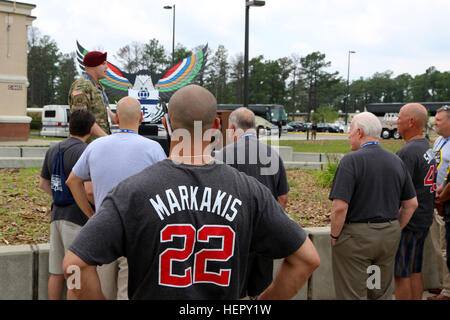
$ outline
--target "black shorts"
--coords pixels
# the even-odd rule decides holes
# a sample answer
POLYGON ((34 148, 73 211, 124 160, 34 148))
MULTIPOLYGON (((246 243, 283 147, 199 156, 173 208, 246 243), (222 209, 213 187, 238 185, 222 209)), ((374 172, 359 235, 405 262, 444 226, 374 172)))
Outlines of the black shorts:
POLYGON ((402 231, 399 248, 396 254, 395 261, 395 267, 394 272, 395 276, 404 277, 411 277, 411 273, 420 273, 422 270, 423 253, 424 243, 429 231, 429 228, 424 231, 412 231, 405 228, 402 231))

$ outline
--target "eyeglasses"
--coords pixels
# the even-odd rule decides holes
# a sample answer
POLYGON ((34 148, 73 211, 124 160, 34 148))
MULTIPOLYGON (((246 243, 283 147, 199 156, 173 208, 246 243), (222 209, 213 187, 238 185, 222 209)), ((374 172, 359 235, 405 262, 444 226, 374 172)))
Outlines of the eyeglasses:
POLYGON ((449 111, 450 109, 450 107, 447 105, 445 105, 443 106, 437 110, 437 112, 444 111, 449 111))

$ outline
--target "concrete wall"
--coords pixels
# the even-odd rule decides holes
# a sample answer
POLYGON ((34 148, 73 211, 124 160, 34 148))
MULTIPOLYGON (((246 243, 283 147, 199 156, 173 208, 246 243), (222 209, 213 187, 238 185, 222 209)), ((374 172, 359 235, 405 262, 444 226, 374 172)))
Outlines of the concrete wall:
MULTIPOLYGON (((49 250, 49 244, 42 244, 35 246, 26 245, 16 246, 0 246, 0 300, 7 299, 20 299, 27 300, 36 299, 43 300, 47 299, 48 264, 49 250)), ((324 227, 320 228, 304 228, 308 233, 318 252, 321 260, 321 265, 312 275, 305 285, 294 298, 296 300, 326 300, 335 299, 331 260, 331 249, 329 231, 329 227, 324 227)), ((425 244, 423 264, 424 284, 425 290, 432 288, 440 287, 437 271, 436 258, 432 245, 430 237, 428 237, 425 244)), ((277 272, 282 260, 274 260, 274 276, 277 272)))

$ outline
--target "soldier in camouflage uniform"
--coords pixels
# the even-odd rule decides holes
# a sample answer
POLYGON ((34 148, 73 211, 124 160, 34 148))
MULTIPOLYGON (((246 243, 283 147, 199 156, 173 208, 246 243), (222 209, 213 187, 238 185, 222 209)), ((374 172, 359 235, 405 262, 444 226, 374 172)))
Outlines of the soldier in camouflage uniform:
POLYGON ((78 109, 88 109, 96 116, 96 123, 93 127, 93 135, 99 137, 111 134, 110 133, 110 127, 108 118, 109 106, 108 100, 104 88, 98 80, 105 78, 107 68, 106 59, 107 53, 102 53, 97 51, 93 51, 86 54, 84 58, 83 63, 86 67, 84 72, 81 77, 74 82, 71 87, 69 93, 68 101, 71 111, 78 109))

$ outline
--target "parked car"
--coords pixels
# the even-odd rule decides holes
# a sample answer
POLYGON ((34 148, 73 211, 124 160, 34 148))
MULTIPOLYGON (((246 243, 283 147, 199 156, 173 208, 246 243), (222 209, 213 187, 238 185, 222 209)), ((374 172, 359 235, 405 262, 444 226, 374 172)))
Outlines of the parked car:
POLYGON ((299 121, 293 121, 288 123, 288 125, 292 127, 295 130, 292 130, 298 132, 301 131, 303 132, 306 131, 306 127, 304 123, 299 121))
POLYGON ((319 123, 317 126, 317 132, 326 132, 335 133, 339 133, 341 132, 339 127, 337 125, 328 123, 319 123))

